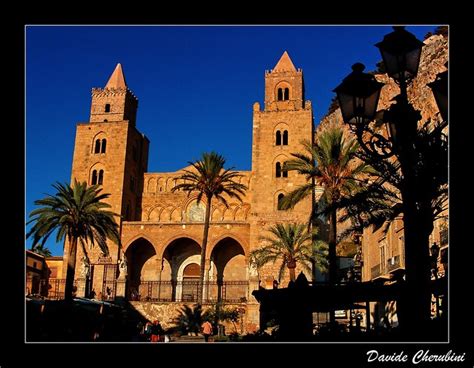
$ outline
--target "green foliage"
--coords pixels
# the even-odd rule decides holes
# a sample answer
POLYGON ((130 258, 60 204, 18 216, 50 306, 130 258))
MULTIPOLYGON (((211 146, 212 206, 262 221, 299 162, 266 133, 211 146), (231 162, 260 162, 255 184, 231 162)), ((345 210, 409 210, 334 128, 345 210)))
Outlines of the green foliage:
POLYGON ((228 208, 228 203, 224 195, 242 201, 241 196, 245 194, 246 186, 235 181, 243 175, 232 170, 234 168, 224 169, 225 161, 224 157, 214 152, 203 153, 201 159, 194 162, 188 162, 194 170, 189 170, 185 169, 183 174, 178 178, 184 182, 172 188, 172 192, 183 190, 189 194, 197 192, 197 202, 201 202, 203 195, 206 199, 206 210, 204 227, 203 232, 203 241, 201 247, 200 276, 200 288, 198 292, 198 300, 202 302, 204 282, 205 260, 208 237, 211 208, 212 199, 214 197, 228 208))
POLYGON ((31 248, 31 252, 32 250, 33 252, 43 256, 45 257, 49 257, 52 255, 49 249, 49 248, 43 246, 45 245, 37 244, 31 248))
POLYGON ((290 269, 290 278, 294 282, 294 268, 297 262, 301 267, 311 274, 311 260, 315 260, 322 266, 325 260, 324 249, 325 244, 321 241, 313 242, 314 234, 307 230, 307 225, 291 223, 283 224, 278 224, 271 226, 268 230, 272 236, 259 238, 267 244, 252 251, 250 255, 250 261, 259 268, 270 262, 274 263, 278 261, 281 261, 278 277, 278 281, 280 282, 287 268, 290 269))
POLYGON ((113 216, 120 216, 107 210, 111 206, 103 201, 111 195, 101 193, 102 189, 97 185, 88 187, 86 182, 79 182, 75 179, 72 187, 67 184, 56 183, 53 187, 58 191, 55 195, 48 195, 44 198, 34 202, 39 207, 30 213, 30 221, 26 224, 35 223, 25 237, 33 236, 32 249, 43 249, 45 242, 57 230, 56 242, 67 240, 70 245, 66 281, 65 298, 70 301, 72 298, 77 246, 78 242, 81 246, 84 255, 89 264, 90 263, 85 245, 92 247, 97 244, 104 255, 108 255, 107 238, 120 245, 119 228, 113 216))
POLYGON ((185 305, 179 309, 180 314, 172 321, 176 325, 176 329, 183 335, 190 333, 199 333, 201 329, 201 326, 205 319, 206 319, 204 314, 202 311, 202 307, 200 304, 196 304, 191 307, 187 305, 185 305))
POLYGON ((33 236, 33 248, 42 247, 53 232, 57 230, 56 243, 67 239, 70 243, 75 239, 79 240, 85 255, 88 256, 85 246, 88 241, 91 246, 97 244, 104 254, 108 255, 108 248, 106 243, 107 237, 118 244, 120 240, 117 223, 113 217, 118 215, 106 210, 111 206, 103 201, 111 194, 101 194, 102 189, 97 185, 88 187, 86 182, 78 183, 76 179, 72 187, 67 184, 56 183, 53 187, 57 190, 57 193, 35 201, 35 205, 41 206, 30 213, 31 220, 27 224, 34 223, 34 227, 27 233, 26 238, 33 236))

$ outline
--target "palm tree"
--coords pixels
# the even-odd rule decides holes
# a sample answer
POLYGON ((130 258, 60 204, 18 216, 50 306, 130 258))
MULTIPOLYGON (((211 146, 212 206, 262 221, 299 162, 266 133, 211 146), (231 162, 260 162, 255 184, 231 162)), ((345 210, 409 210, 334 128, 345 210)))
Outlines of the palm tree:
POLYGON ((35 205, 41 206, 30 213, 31 220, 27 224, 34 222, 33 226, 27 234, 27 238, 33 235, 33 247, 42 247, 53 232, 57 231, 56 242, 67 240, 70 245, 67 269, 65 295, 67 302, 72 300, 77 248, 78 242, 87 260, 86 242, 93 246, 97 243, 103 254, 108 255, 107 238, 120 245, 120 237, 117 224, 114 217, 118 215, 104 209, 111 207, 103 201, 111 194, 99 194, 103 190, 97 185, 87 187, 87 183, 75 180, 72 187, 67 184, 57 183, 53 185, 57 193, 35 201, 35 205))
POLYGON ((32 246, 31 249, 34 253, 36 253, 45 257, 51 257, 51 252, 48 248, 43 245, 36 244, 36 246, 32 246))
POLYGON ((295 269, 297 264, 300 264, 304 270, 311 273, 311 260, 318 254, 316 261, 323 270, 325 266, 324 244, 320 242, 313 243, 313 236, 312 232, 307 232, 306 225, 293 223, 283 224, 279 223, 271 226, 268 231, 273 235, 270 237, 261 237, 261 240, 266 241, 267 245, 252 251, 250 255, 251 261, 259 268, 270 262, 274 263, 278 260, 281 260, 278 276, 279 283, 288 268, 291 281, 295 282, 295 269))
POLYGON ((314 144, 305 141, 304 146, 307 152, 303 154, 299 153, 291 154, 296 158, 288 161, 286 166, 288 170, 295 170, 299 173, 305 175, 308 182, 286 195, 282 201, 282 209, 292 208, 299 202, 314 192, 314 186, 317 184, 323 187, 323 193, 320 200, 320 209, 312 213, 312 221, 329 208, 329 280, 333 285, 336 281, 337 270, 336 259, 337 225, 337 211, 333 206, 340 201, 351 197, 362 190, 363 182, 359 179, 364 175, 374 173, 374 169, 363 162, 356 162, 354 158, 359 146, 355 139, 345 139, 341 128, 335 127, 322 132, 314 144))
POLYGON ((220 201, 228 208, 227 200, 223 196, 224 194, 230 197, 242 201, 240 195, 244 195, 245 191, 248 188, 243 184, 236 182, 235 179, 243 176, 232 170, 234 168, 224 169, 225 161, 224 157, 214 152, 203 153, 201 158, 194 162, 188 162, 195 170, 184 170, 184 174, 179 177, 184 183, 179 184, 172 188, 172 192, 182 190, 189 193, 197 192, 197 201, 199 204, 204 195, 206 202, 206 207, 201 254, 200 271, 200 285, 198 291, 198 300, 201 304, 203 300, 203 293, 205 266, 205 260, 209 229, 212 199, 215 198, 220 201))

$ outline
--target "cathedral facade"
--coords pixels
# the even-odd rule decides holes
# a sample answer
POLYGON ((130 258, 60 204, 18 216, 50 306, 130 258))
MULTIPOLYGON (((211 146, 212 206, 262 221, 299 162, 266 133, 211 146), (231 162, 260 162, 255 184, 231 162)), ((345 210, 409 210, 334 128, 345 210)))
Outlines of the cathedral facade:
MULTIPOLYGON (((92 89, 92 98, 89 122, 77 124, 71 179, 101 185, 104 193, 111 193, 107 200, 113 212, 121 215, 120 226, 122 249, 109 241, 110 254, 104 257, 96 247, 89 250, 90 267, 85 273, 82 252, 78 249, 76 268, 76 282, 78 295, 92 294, 103 299, 121 297, 138 302, 173 303, 191 302, 196 301, 205 208, 204 202, 196 203, 197 193, 172 192, 172 188, 182 182, 180 178, 182 171, 156 173, 148 172, 149 139, 137 129, 136 118, 138 100, 127 86, 121 65, 117 64, 105 87, 92 89)), ((249 266, 249 253, 262 245, 260 237, 265 235, 268 227, 278 222, 296 222, 307 223, 311 209, 311 200, 303 201, 290 211, 280 210, 278 204, 283 196, 305 182, 305 178, 297 173, 283 171, 283 163, 291 158, 291 153, 303 151, 301 140, 312 141, 314 136, 313 112, 311 102, 305 100, 305 90, 302 70, 295 67, 285 51, 274 68, 265 72, 265 100, 262 107, 257 101, 253 107, 252 171, 239 171, 240 181, 248 187, 242 202, 230 198, 228 207, 217 201, 212 201, 208 246, 207 245, 204 300, 210 303, 221 301, 240 304, 246 308, 255 309, 255 313, 250 313, 248 323, 258 325, 258 305, 251 293, 257 287, 270 287, 277 276, 277 265, 269 265, 258 271, 249 266)), ((69 252, 66 244, 63 260, 66 264, 69 252)), ((64 266, 63 279, 67 275, 64 266)))

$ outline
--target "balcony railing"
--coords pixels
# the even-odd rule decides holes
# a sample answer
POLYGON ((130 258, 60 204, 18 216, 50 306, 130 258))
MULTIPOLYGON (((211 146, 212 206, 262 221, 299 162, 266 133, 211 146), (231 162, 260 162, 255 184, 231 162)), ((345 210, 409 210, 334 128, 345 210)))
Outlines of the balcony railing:
MULTIPOLYGON (((110 301, 115 299, 117 294, 117 290, 126 290, 126 295, 129 300, 139 301, 160 302, 198 302, 199 281, 143 281, 138 284, 126 286, 124 281, 110 280, 102 282, 102 291, 93 295, 90 292, 86 297, 97 299, 110 301)), ((204 293, 203 302, 208 303, 214 303, 219 301, 229 303, 247 302, 249 291, 249 281, 226 281, 220 282, 214 281, 204 282, 204 293)), ((64 299, 66 279, 50 279, 40 280, 40 293, 43 298, 55 300, 64 299)))
MULTIPOLYGON (((127 297, 131 300, 157 302, 198 302, 199 281, 187 281, 143 281, 137 285, 132 285, 128 289, 127 297)), ((203 301, 206 303, 213 303, 219 301, 230 303, 247 302, 249 285, 248 281, 225 281, 221 282, 211 281, 204 283, 204 294, 203 301)))
POLYGON ((396 256, 391 258, 387 260, 386 265, 387 272, 390 272, 397 269, 401 267, 400 260, 400 255, 396 255, 396 256))

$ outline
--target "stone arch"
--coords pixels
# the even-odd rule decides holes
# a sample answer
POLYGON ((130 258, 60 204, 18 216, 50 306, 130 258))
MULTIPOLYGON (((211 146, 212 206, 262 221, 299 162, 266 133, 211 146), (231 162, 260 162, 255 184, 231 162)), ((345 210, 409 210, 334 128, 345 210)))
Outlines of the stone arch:
POLYGON ((90 153, 93 154, 97 154, 101 152, 102 141, 103 139, 107 139, 107 133, 106 135, 105 131, 101 131, 94 135, 94 136, 92 139, 90 153), (100 151, 96 152, 96 142, 99 141, 99 150, 100 151))
POLYGON ((220 238, 215 244, 211 253, 211 259, 215 266, 213 270, 213 276, 217 281, 217 288, 216 293, 218 302, 222 300, 238 302, 247 300, 248 296, 247 275, 247 263, 244 248, 238 240, 233 236, 225 236, 220 238))
POLYGON ((168 206, 164 208, 160 215, 160 222, 170 222, 171 220, 171 216, 172 212, 174 209, 174 207, 170 206, 168 206))
POLYGON ((150 210, 148 213, 148 218, 147 216, 148 221, 158 222, 160 221, 160 217, 163 210, 163 209, 164 208, 159 205, 150 209, 150 210))
POLYGON ((275 100, 278 101, 286 101, 291 99, 292 95, 292 90, 291 85, 288 81, 283 80, 276 84, 274 94, 275 92, 275 100), (281 92, 280 91, 282 99, 277 98, 279 97, 279 89, 281 92), (287 88, 289 92, 285 93, 285 91, 287 88))
POLYGON ((280 196, 284 196, 288 193, 286 191, 282 190, 278 190, 274 193, 273 198, 274 198, 273 203, 273 208, 278 211, 279 210, 279 200, 280 196))
POLYGON ((88 181, 88 185, 92 185, 95 176, 95 184, 97 184, 99 180, 99 174, 102 169, 102 180, 106 175, 107 174, 105 165, 101 162, 97 162, 91 166, 89 170, 88 181), (95 170, 95 174, 94 173, 95 170))
POLYGON ((170 215, 170 221, 173 222, 181 222, 182 220, 182 211, 180 206, 176 206, 172 211, 170 215))
POLYGON ((212 211, 211 217, 211 221, 214 222, 218 222, 222 221, 223 217, 223 213, 221 207, 217 207, 217 205, 212 211))
POLYGON ((154 193, 156 189, 156 178, 153 177, 149 179, 147 185, 147 192, 150 193, 154 193))
POLYGON ((168 281, 171 288, 169 291, 171 301, 179 301, 186 299, 185 301, 195 301, 196 293, 195 294, 196 288, 192 283, 183 282, 183 274, 187 266, 194 263, 200 266, 200 258, 201 248, 197 240, 187 236, 179 235, 169 241, 163 251, 163 261, 166 261, 169 267, 163 269, 161 276, 161 280, 168 281))
POLYGON ((165 184, 165 179, 161 177, 159 177, 157 181, 156 191, 157 193, 166 191, 165 184))
POLYGON ((241 205, 237 207, 234 215, 234 219, 237 221, 242 221, 246 220, 248 211, 250 207, 250 204, 246 203, 242 203, 241 205))
POLYGON ((153 244, 143 236, 139 236, 129 242, 129 243, 125 251, 125 256, 127 260, 127 297, 133 300, 136 300, 147 294, 147 286, 146 281, 157 280, 160 270, 159 257, 153 244))
POLYGON ((278 178, 288 177, 288 171, 285 177, 283 167, 284 167, 284 163, 289 160, 288 156, 284 154, 278 154, 274 159, 272 166, 273 168, 272 167, 273 173, 272 171, 273 178, 277 178, 277 163, 280 163, 281 172, 281 176, 278 176, 278 178))
POLYGON ((223 216, 223 221, 234 221, 235 211, 238 206, 236 203, 231 203, 228 208, 226 208, 224 213, 223 216))

